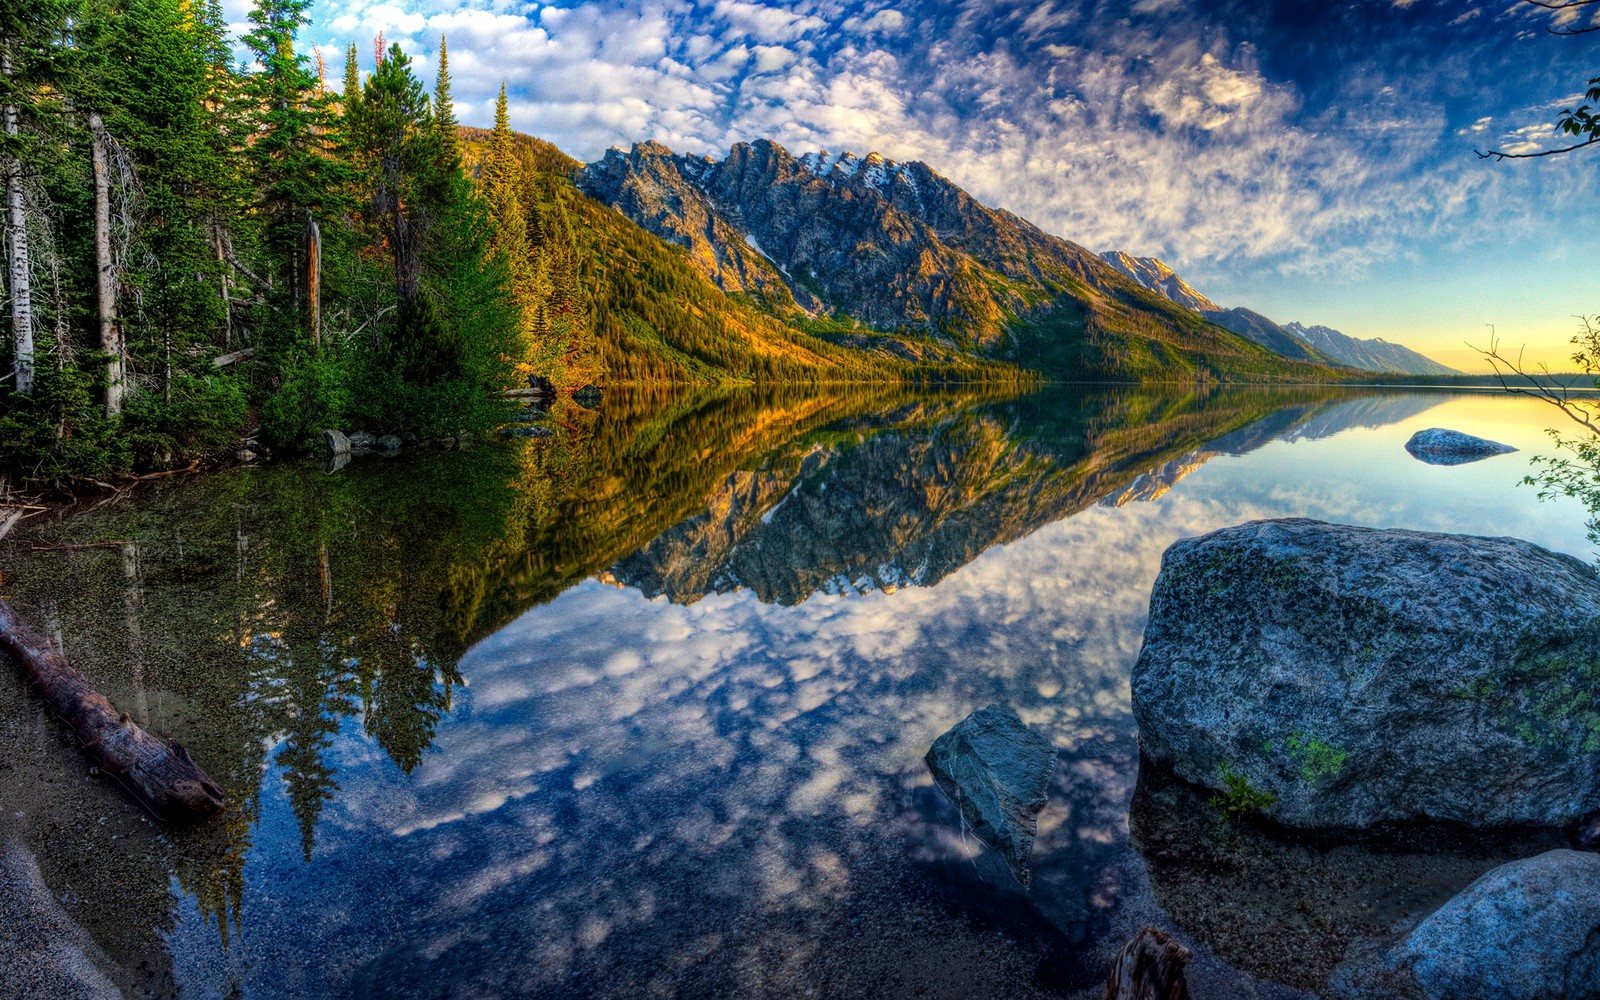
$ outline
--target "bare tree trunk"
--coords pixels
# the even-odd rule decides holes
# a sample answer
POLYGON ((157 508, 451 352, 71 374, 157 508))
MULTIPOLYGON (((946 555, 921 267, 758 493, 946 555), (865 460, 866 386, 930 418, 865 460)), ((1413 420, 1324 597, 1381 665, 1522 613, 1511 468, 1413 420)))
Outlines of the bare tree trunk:
POLYGON ((1109 973, 1104 995, 1105 1000, 1190 1000, 1184 968, 1192 956, 1190 951, 1156 928, 1147 926, 1134 936, 1120 952, 1109 973))
POLYGON ((232 311, 230 274, 224 249, 222 227, 220 221, 214 221, 214 236, 217 260, 219 264, 222 303, 224 310, 224 352, 232 352, 232 311))
POLYGON ((321 312, 321 240, 319 227, 308 208, 306 212, 306 224, 304 232, 305 254, 305 267, 304 286, 306 291, 308 307, 307 316, 314 352, 320 352, 321 312))
POLYGON ((126 582, 124 594, 124 611, 129 645, 130 671, 134 694, 135 719, 142 726, 149 726, 149 707, 144 674, 145 660, 139 614, 142 603, 142 584, 140 579, 139 560, 140 553, 136 541, 122 546, 123 571, 126 582))
MULTIPOLYGON (((11 308, 11 321, 14 344, 14 373, 16 391, 26 395, 33 392, 35 355, 31 293, 31 277, 23 185, 23 169, 21 159, 15 156, 4 159, 6 198, 5 227, 11 308)), ((20 111, 15 105, 7 104, 3 108, 4 130, 9 138, 15 139, 20 134, 20 111)), ((0 45, 0 73, 9 78, 14 73, 10 42, 0 45)))
POLYGON ((94 215, 94 233, 98 294, 98 314, 101 351, 107 356, 105 405, 107 416, 121 413, 125 388, 124 351, 116 310, 116 270, 111 246, 110 219, 111 215, 109 165, 102 117, 97 113, 89 113, 88 122, 92 137, 92 152, 95 200, 94 215))
POLYGON ((152 736, 115 708, 104 695, 94 690, 83 676, 54 647, 27 626, 4 600, 0 600, 0 644, 19 660, 37 689, 58 715, 74 729, 86 752, 94 756, 102 770, 124 781, 131 791, 164 818, 195 819, 216 815, 224 806, 223 793, 177 742, 152 736))

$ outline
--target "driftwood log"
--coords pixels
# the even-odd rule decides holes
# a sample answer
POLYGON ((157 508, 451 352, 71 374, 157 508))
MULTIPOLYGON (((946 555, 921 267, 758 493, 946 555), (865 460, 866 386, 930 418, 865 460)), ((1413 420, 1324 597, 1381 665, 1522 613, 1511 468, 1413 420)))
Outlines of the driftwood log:
POLYGON ((45 640, 25 624, 7 602, 0 599, 0 645, 19 660, 46 701, 74 730, 84 748, 102 771, 117 778, 161 818, 178 821, 201 819, 217 814, 223 808, 223 792, 176 741, 153 737, 116 708, 104 695, 94 690, 82 674, 45 640))
POLYGON ((1105 993, 1105 1000, 1190 1000, 1184 969, 1193 955, 1189 950, 1158 929, 1147 926, 1134 936, 1120 952, 1109 973, 1105 993))

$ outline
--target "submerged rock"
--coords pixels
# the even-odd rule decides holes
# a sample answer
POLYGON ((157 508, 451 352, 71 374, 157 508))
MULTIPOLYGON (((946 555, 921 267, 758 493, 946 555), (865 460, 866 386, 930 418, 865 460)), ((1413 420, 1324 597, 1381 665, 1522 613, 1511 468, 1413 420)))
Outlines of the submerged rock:
POLYGON ((1273 823, 1225 815, 1212 805, 1213 793, 1176 778, 1167 769, 1143 760, 1128 815, 1130 842, 1144 860, 1154 901, 1173 924, 1223 960, 1257 978, 1309 991, 1321 989, 1354 942, 1388 937, 1395 927, 1412 927, 1480 877, 1510 859, 1530 857, 1567 845, 1564 831, 1549 829, 1475 831, 1450 822, 1389 825, 1373 829, 1324 833, 1290 829, 1273 823))
POLYGON ((394 452, 399 451, 402 447, 403 443, 400 437, 392 434, 386 434, 376 439, 374 446, 378 449, 385 452, 394 452))
POLYGON ((1600 851, 1600 810, 1585 818, 1579 825, 1577 840, 1580 846, 1589 850, 1600 851))
POLYGON ((1132 700, 1143 751, 1187 780, 1220 790, 1228 805, 1298 827, 1365 827, 1388 820, 1441 819, 1485 827, 1511 825, 1568 826, 1600 806, 1600 577, 1581 561, 1518 540, 1368 529, 1292 519, 1254 522, 1178 542, 1166 551, 1153 593, 1143 649, 1132 673, 1132 700))
POLYGON ((602 392, 601 388, 588 383, 574 392, 572 396, 573 401, 588 409, 595 409, 601 404, 602 392))
POLYGON ((532 438, 546 438, 554 436, 553 428, 543 425, 531 425, 519 424, 519 425, 502 428, 502 436, 509 437, 532 438))
POLYGON ((1600 996, 1600 855, 1568 850, 1557 850, 1505 865, 1488 872, 1391 946, 1359 951, 1337 969, 1329 983, 1329 994, 1342 1000, 1594 1000, 1600 996))
POLYGON ((1424 462, 1439 465, 1455 465, 1468 463, 1497 455, 1511 453, 1519 450, 1514 447, 1466 434, 1462 432, 1440 428, 1431 428, 1416 432, 1406 443, 1405 448, 1414 457, 1424 462))
POLYGON ((1047 789, 1056 761, 1056 748, 1043 735, 1024 725, 1013 710, 994 705, 975 711, 935 741, 924 759, 938 787, 956 804, 964 820, 971 826, 978 839, 1004 856, 1019 884, 1029 885, 1028 863, 1035 836, 1037 815, 1047 803, 1047 789))

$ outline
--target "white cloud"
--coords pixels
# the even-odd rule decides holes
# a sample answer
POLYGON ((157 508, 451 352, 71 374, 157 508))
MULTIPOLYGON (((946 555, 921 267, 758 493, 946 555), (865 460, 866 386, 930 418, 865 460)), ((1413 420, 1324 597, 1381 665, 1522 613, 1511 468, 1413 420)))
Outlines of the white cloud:
MULTIPOLYGON (((509 85, 514 123, 587 160, 614 146, 652 138, 689 153, 721 155, 732 142, 768 137, 792 147, 846 149, 925 161, 980 197, 1094 249, 1119 248, 1161 256, 1181 267, 1202 261, 1212 271, 1266 266, 1280 272, 1355 274, 1427 240, 1470 241, 1495 231, 1501 238, 1537 224, 1543 191, 1480 166, 1469 152, 1490 122, 1450 122, 1440 100, 1401 83, 1382 59, 1345 59, 1343 87, 1313 108, 1292 83, 1267 73, 1255 48, 1189 5, 1143 0, 1121 7, 1078 0, 965 0, 960 5, 808 0, 782 5, 751 0, 611 0, 560 8, 497 0, 461 5, 443 0, 324 1, 313 14, 327 50, 384 31, 419 56, 418 66, 429 71, 439 34, 448 34, 462 120, 484 126, 501 80, 509 85)), ((1519 120, 1545 121, 1551 113, 1537 110, 1519 120)))

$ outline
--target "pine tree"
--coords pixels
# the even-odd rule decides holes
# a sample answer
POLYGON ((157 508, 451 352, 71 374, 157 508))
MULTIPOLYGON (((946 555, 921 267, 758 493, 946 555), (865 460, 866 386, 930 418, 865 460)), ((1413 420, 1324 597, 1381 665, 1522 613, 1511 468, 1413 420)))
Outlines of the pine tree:
POLYGON ((339 107, 342 116, 348 119, 353 105, 360 100, 362 84, 358 58, 358 49, 354 42, 347 47, 343 87, 339 107))
POLYGON ((316 217, 341 211, 349 181, 347 168, 335 157, 338 135, 328 98, 317 97, 317 80, 304 56, 295 51, 296 40, 312 0, 258 0, 248 16, 255 27, 242 39, 263 68, 247 77, 245 91, 252 104, 254 137, 246 151, 258 191, 258 206, 265 219, 265 250, 281 317, 298 329, 305 296, 301 244, 308 210, 316 217))
POLYGON ((454 111, 451 93, 451 80, 449 72, 446 36, 441 35, 438 66, 433 97, 433 109, 434 123, 439 135, 442 156, 453 164, 459 161, 458 121, 454 111))

